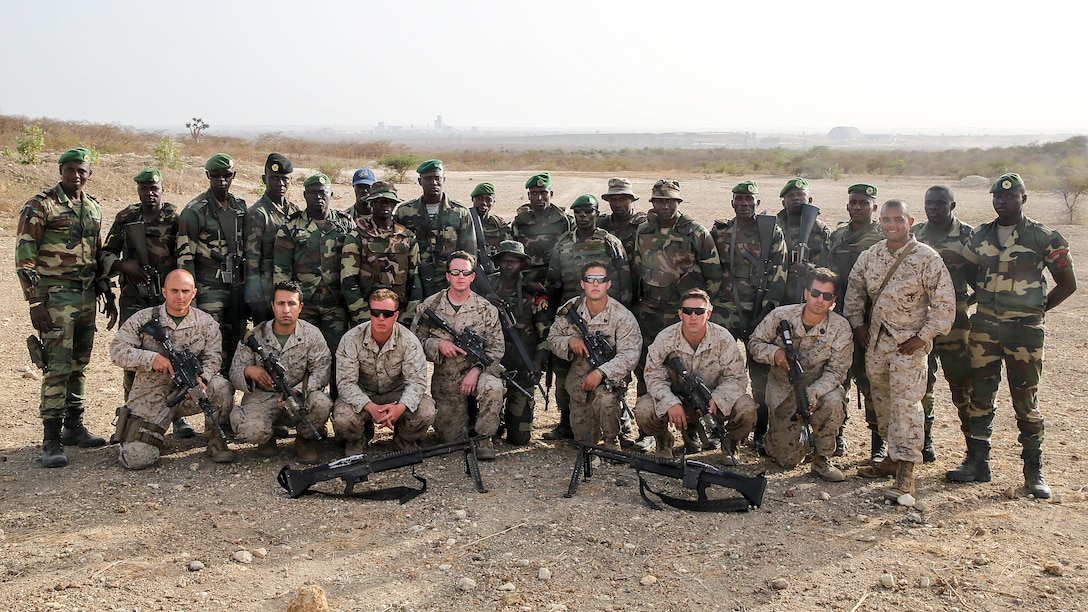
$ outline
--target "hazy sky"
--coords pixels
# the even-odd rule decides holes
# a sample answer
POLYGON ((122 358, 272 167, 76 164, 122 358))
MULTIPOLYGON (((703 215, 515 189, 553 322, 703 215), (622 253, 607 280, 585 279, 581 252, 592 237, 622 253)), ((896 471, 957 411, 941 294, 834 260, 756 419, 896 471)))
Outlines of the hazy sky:
POLYGON ((7 55, 0 65, 0 113, 143 126, 180 126, 196 115, 214 126, 430 125, 438 114, 452 127, 530 127, 596 130, 827 130, 837 125, 853 125, 865 132, 1088 132, 1088 79, 1084 79, 1086 5, 1073 2, 966 2, 958 0, 889 2, 705 1, 621 1, 415 0, 392 2, 313 0, 305 2, 219 0, 56 2, 6 2, 0 34, 7 55))

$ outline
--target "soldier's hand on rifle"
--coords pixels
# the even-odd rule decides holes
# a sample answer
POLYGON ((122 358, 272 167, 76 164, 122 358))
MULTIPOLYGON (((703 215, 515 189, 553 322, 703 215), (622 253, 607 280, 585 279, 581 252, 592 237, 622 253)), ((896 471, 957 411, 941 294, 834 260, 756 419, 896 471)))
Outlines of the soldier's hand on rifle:
POLYGON ((125 276, 127 282, 131 284, 145 284, 149 282, 150 278, 136 259, 125 259, 118 262, 117 270, 125 276))
POLYGON ((481 371, 480 367, 472 367, 466 374, 462 380, 460 387, 461 396, 467 397, 471 395, 475 392, 481 371))
POLYGON ((275 383, 271 376, 263 366, 257 365, 249 365, 244 369, 243 374, 245 378, 251 380, 264 389, 275 389, 275 383))
POLYGON ((717 408, 716 403, 712 398, 709 403, 709 409, 710 413, 717 413, 717 408))
POLYGON ((583 380, 581 386, 581 390, 587 393, 594 391, 603 381, 604 377, 599 369, 593 369, 583 380))
POLYGON ((682 404, 674 404, 667 412, 669 423, 682 432, 687 429, 688 420, 682 404))
POLYGON ((54 325, 54 321, 43 303, 39 302, 35 305, 30 307, 30 316, 33 327, 40 332, 47 332, 53 329, 54 325))
POLYGON ((533 362, 533 371, 530 375, 533 380, 538 383, 541 376, 542 376, 544 369, 544 362, 548 353, 541 350, 533 362))
POLYGON ((916 335, 909 338, 898 346, 898 353, 906 355, 911 355, 920 349, 924 349, 926 343, 916 335))
POLYGON ((568 345, 571 351, 576 355, 585 358, 589 358, 589 350, 583 339, 572 336, 568 341, 568 345))
POLYGON ((868 348, 870 339, 870 335, 868 327, 863 325, 853 329, 854 340, 864 349, 868 348))
POLYGON ((466 355, 465 351, 458 347, 450 340, 443 339, 439 341, 439 351, 445 358, 453 358, 459 355, 466 355))
POLYGON ((506 308, 506 303, 501 297, 494 293, 493 293, 485 297, 487 300, 498 309, 501 311, 506 308))
POLYGON ((161 354, 156 354, 152 366, 153 371, 166 374, 172 377, 175 375, 170 360, 161 354))
POLYGON ((789 370, 790 366, 787 356, 786 350, 782 349, 777 349, 774 355, 774 362, 775 366, 779 367, 786 370, 789 370))

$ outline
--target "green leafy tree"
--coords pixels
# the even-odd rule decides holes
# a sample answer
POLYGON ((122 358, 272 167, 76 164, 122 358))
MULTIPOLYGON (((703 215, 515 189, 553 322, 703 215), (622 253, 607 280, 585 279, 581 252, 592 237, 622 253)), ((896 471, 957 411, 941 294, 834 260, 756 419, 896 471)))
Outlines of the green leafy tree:
POLYGON ((44 148, 45 142, 45 138, 44 131, 36 124, 25 125, 23 132, 17 139, 17 151, 19 155, 19 162, 23 164, 37 164, 41 162, 40 154, 44 148))
POLYGON ((423 161, 421 157, 410 153, 404 154, 388 155, 378 160, 378 164, 390 169, 391 173, 388 179, 395 183, 403 183, 406 179, 406 173, 423 161))
POLYGON ((181 157, 181 151, 180 144, 171 138, 164 136, 160 139, 159 144, 153 149, 153 153, 156 166, 161 170, 169 169, 176 170, 180 170, 184 164, 181 157))

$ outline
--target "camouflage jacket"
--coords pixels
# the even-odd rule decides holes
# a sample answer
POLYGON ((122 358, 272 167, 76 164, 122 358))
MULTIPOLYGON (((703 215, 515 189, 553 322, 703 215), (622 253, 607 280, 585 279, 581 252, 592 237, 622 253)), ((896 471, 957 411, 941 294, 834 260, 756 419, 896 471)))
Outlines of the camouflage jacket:
POLYGON ((289 218, 277 231, 274 256, 274 283, 295 279, 301 285, 303 302, 308 306, 326 308, 342 304, 341 283, 341 259, 344 242, 351 229, 350 220, 333 210, 329 210, 324 220, 314 220, 303 210, 289 218))
POLYGON ((595 260, 604 263, 609 277, 612 283, 608 294, 626 307, 630 307, 633 298, 631 276, 626 253, 619 239, 598 227, 587 240, 578 240, 576 230, 570 231, 559 237, 552 250, 548 263, 547 285, 550 295, 560 294, 559 302, 564 303, 582 294, 581 281, 583 265, 595 260))
POLYGON ((745 360, 735 339, 721 326, 708 321, 705 338, 694 349, 682 335, 682 323, 675 323, 664 329, 655 339, 648 348, 645 370, 645 379, 648 392, 654 401, 654 412, 661 417, 673 406, 682 403, 679 397, 673 392, 669 369, 663 364, 670 352, 676 351, 689 371, 699 376, 708 387, 716 405, 724 412, 730 410, 739 398, 746 393, 748 380, 745 371, 745 360))
POLYGON ((920 242, 934 248, 941 256, 949 272, 956 294, 957 318, 954 328, 965 329, 969 327, 967 312, 970 300, 967 273, 967 263, 964 256, 973 228, 953 216, 952 224, 947 233, 940 235, 933 235, 937 228, 930 228, 928 222, 917 223, 910 230, 920 242))
MULTIPOLYGON (((112 275, 112 267, 122 260, 129 259, 139 261, 137 255, 133 253, 127 235, 130 228, 126 228, 127 224, 144 221, 143 229, 146 241, 148 263, 158 271, 160 282, 165 280, 165 275, 176 268, 176 247, 179 219, 176 207, 172 204, 164 202, 159 213, 155 219, 149 222, 145 221, 142 209, 142 205, 138 203, 128 206, 117 214, 98 255, 102 271, 112 275)), ((141 297, 137 286, 130 285, 124 275, 120 274, 120 300, 122 305, 142 306, 146 307, 150 305, 149 301, 141 297)))
POLYGON ((97 255, 101 244, 101 231, 102 219, 100 207, 93 197, 84 192, 82 204, 70 201, 59 184, 32 197, 24 206, 18 219, 17 240, 15 254, 17 275, 27 302, 41 300, 51 286, 78 287, 85 291, 93 287, 96 277, 101 276, 97 255))
POLYGON ((839 275, 839 281, 836 285, 837 300, 834 311, 841 313, 844 306, 847 282, 851 269, 861 253, 885 238, 878 222, 874 221, 861 230, 856 232, 851 229, 849 222, 840 223, 836 229, 830 234, 825 249, 817 261, 817 265, 827 267, 839 275))
POLYGON ((421 289, 417 272, 419 261, 419 248, 413 234, 403 226, 393 222, 392 230, 384 230, 377 227, 370 216, 360 219, 346 237, 342 252, 340 273, 341 285, 352 323, 358 324, 369 319, 369 296, 377 288, 389 288, 398 295, 402 311, 413 312, 414 306, 421 298, 421 289))
POLYGON ((702 288, 713 296, 720 291, 722 279, 722 268, 713 238, 705 228, 686 215, 681 214, 673 226, 663 233, 656 215, 648 215, 648 220, 639 227, 636 239, 637 249, 632 271, 637 283, 641 282, 641 304, 650 309, 667 312, 674 311, 679 305, 679 298, 686 291, 693 288, 702 288))
MULTIPOLYGON (((548 300, 544 294, 535 294, 526 289, 521 280, 513 291, 502 288, 499 272, 488 276, 490 284, 506 305, 508 311, 513 318, 514 328, 520 336, 530 358, 536 360, 538 351, 547 349, 547 337, 551 319, 548 300)), ((525 373, 526 366, 522 362, 509 336, 505 336, 506 343, 503 364, 507 369, 525 373)), ((501 311, 499 317, 506 316, 501 311)))
POLYGON ((469 363, 462 354, 452 358, 444 358, 438 350, 440 340, 453 340, 444 329, 429 326, 423 314, 424 309, 430 309, 458 332, 462 333, 466 328, 471 328, 484 339, 484 351, 494 362, 483 371, 498 377, 503 372, 501 363, 505 354, 505 342, 497 310, 490 302, 475 293, 471 294, 465 303, 456 308, 450 303, 445 290, 423 300, 414 319, 412 330, 420 341, 428 360, 435 364, 435 374, 462 376, 476 364, 469 363))
POLYGON ((997 221, 982 224, 973 231, 963 254, 966 262, 977 266, 977 273, 967 281, 976 288, 977 314, 993 320, 1013 322, 1025 325, 1043 325, 1046 305, 1047 286, 1043 270, 1047 269, 1052 273, 1070 268, 1073 264, 1067 241, 1060 233, 1025 216, 1014 230, 1005 245, 998 244, 997 221))
POLYGON ((342 215, 357 223, 362 219, 369 218, 371 214, 362 214, 357 208, 354 202, 350 206, 341 211, 342 215))
POLYGON ((576 327, 566 316, 567 311, 573 308, 579 313, 591 335, 600 330, 616 355, 598 368, 608 383, 622 385, 638 363, 642 348, 642 336, 637 320, 631 312, 616 300, 609 298, 605 309, 594 317, 590 314, 582 296, 571 299, 559 308, 548 335, 548 340, 552 353, 562 359, 572 361, 570 376, 583 377, 591 370, 585 357, 575 356, 568 346, 572 337, 582 338, 576 327))
POLYGON ((512 238, 524 244, 526 254, 532 259, 524 272, 524 281, 546 283, 549 261, 553 248, 560 236, 574 228, 573 219, 558 206, 551 204, 538 215, 528 205, 520 207, 511 225, 512 238))
POLYGON ((853 330, 869 323, 870 348, 874 345, 882 328, 899 344, 913 336, 917 336, 926 343, 926 351, 930 352, 934 337, 950 332, 955 316, 955 294, 948 271, 939 255, 932 248, 917 242, 912 236, 908 243, 893 253, 887 248, 887 240, 883 240, 861 253, 849 276, 844 313, 853 330), (876 295, 885 281, 898 256, 912 244, 916 245, 896 269, 880 294, 876 295), (865 315, 866 297, 872 302, 872 310, 867 322, 865 315))
POLYGON ((228 255, 243 252, 246 205, 244 200, 228 193, 229 209, 236 214, 235 240, 238 250, 232 251, 229 247, 230 243, 220 223, 218 214, 219 206, 209 190, 188 203, 179 216, 177 248, 178 267, 193 273, 198 290, 205 291, 209 289, 230 289, 222 280, 222 261, 212 254, 224 257, 228 255))
POLYGON ((736 218, 728 220, 716 221, 711 231, 721 262, 723 280, 719 292, 711 295, 715 322, 727 328, 735 337, 744 338, 759 323, 760 317, 781 304, 786 288, 786 261, 787 251, 781 230, 776 224, 770 242, 768 265, 761 260, 762 248, 758 227, 753 217, 751 227, 738 229, 736 218), (760 304, 757 309, 755 301, 761 282, 764 289, 760 304))
POLYGON ((805 273, 790 272, 789 267, 789 260, 797 250, 800 240, 800 219, 795 226, 790 224, 787 211, 784 209, 777 214, 778 227, 782 230, 787 250, 787 288, 782 303, 799 303, 804 300, 800 295, 804 289, 804 283, 808 274, 816 267, 816 263, 822 260, 824 251, 831 232, 824 222, 817 219, 807 242, 809 253, 805 273))
POLYGON ((635 237, 639 226, 647 220, 647 213, 632 211, 631 217, 627 219, 620 219, 611 214, 606 214, 599 216, 596 225, 599 228, 604 230, 619 239, 622 244, 627 255, 629 264, 633 262, 637 250, 635 237))
POLYGON ((496 253, 501 242, 505 240, 513 239, 510 226, 502 217, 490 213, 487 217, 481 217, 480 219, 486 243, 486 252, 489 257, 496 253))
POLYGON ((461 250, 473 254, 477 253, 476 237, 469 209, 443 194, 436 215, 426 220, 426 204, 419 198, 401 203, 395 211, 394 220, 414 233, 419 249, 419 276, 425 298, 448 287, 446 273, 449 257, 454 251, 461 250))
POLYGON ((299 207, 288 201, 282 209, 265 194, 247 210, 245 224, 245 243, 244 250, 246 261, 245 302, 252 304, 271 304, 274 284, 274 252, 278 229, 285 223, 288 217, 299 213, 299 207))
MULTIPOLYGON (((321 332, 316 326, 299 319, 293 332, 282 345, 273 330, 273 321, 263 322, 247 333, 254 335, 267 355, 277 355, 285 370, 284 377, 288 385, 304 397, 311 391, 319 390, 327 386, 330 380, 332 356, 321 332)), ((249 347, 243 338, 234 354, 229 372, 231 382, 236 390, 272 392, 276 389, 264 389, 244 376, 244 369, 251 365, 264 366, 256 352, 249 347)))
POLYGON ((778 331, 779 322, 784 320, 790 323, 793 343, 799 354, 800 362, 804 372, 803 381, 808 392, 820 397, 840 386, 847 376, 852 362, 854 343, 850 325, 843 316, 830 311, 823 321, 810 329, 806 329, 801 319, 804 304, 796 304, 777 308, 764 319, 752 334, 747 346, 748 352, 755 361, 771 365, 767 386, 767 405, 773 408, 780 405, 790 397, 792 390, 787 369, 774 367, 774 358, 777 351, 786 347, 778 331))
POLYGON ((426 391, 427 383, 427 363, 421 343, 407 328, 398 323, 393 326, 393 333, 383 346, 379 346, 372 336, 369 321, 351 329, 344 335, 336 352, 336 381, 340 400, 346 402, 359 412, 371 401, 371 397, 399 393, 399 402, 405 404, 409 411, 415 412, 426 391))

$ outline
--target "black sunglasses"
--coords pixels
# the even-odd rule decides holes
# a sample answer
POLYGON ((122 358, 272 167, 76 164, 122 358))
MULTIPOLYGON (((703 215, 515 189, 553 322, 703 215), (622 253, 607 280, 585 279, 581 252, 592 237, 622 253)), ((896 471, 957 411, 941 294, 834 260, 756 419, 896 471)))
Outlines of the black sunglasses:
POLYGON ((370 313, 372 318, 381 318, 386 319, 391 318, 397 315, 399 311, 393 310, 379 309, 375 309, 371 308, 370 313))
POLYGON ((680 307, 680 311, 685 315, 704 315, 707 311, 707 307, 680 307))
POLYGON ((608 275, 585 275, 582 280, 588 284, 602 284, 609 281, 608 275))
POLYGON ((809 291, 810 296, 814 298, 822 297, 826 301, 832 301, 836 299, 835 293, 831 292, 822 292, 814 288, 810 288, 809 291))
POLYGON ((474 274, 474 269, 451 269, 447 272, 452 276, 468 276, 474 274))

